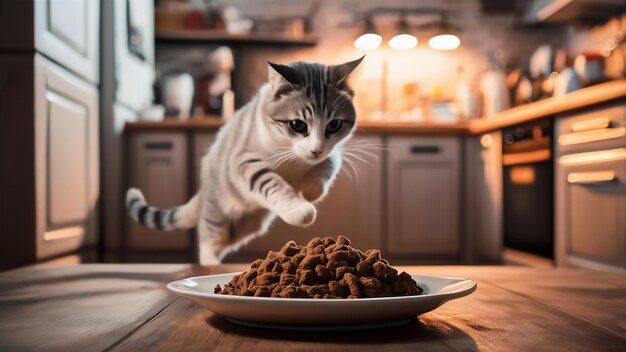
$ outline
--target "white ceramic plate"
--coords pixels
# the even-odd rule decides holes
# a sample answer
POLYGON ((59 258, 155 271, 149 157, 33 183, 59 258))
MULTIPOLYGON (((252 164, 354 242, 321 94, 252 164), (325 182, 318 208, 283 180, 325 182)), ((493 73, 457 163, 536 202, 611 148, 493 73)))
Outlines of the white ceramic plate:
POLYGON ((257 297, 225 295, 214 294, 214 288, 219 283, 223 288, 237 273, 194 277, 172 282, 166 286, 169 290, 191 299, 200 305, 227 318, 231 322, 250 326, 302 330, 346 330, 394 326, 410 322, 417 316, 435 309, 448 301, 468 295, 476 289, 476 282, 471 279, 412 275, 412 277, 424 291, 422 295, 412 296, 331 300, 257 297))

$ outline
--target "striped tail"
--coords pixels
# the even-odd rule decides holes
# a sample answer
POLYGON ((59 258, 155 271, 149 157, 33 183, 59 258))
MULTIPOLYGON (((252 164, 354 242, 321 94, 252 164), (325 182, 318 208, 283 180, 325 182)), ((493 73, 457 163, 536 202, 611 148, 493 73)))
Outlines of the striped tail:
POLYGON ((141 190, 134 188, 127 190, 126 199, 126 205, 130 216, 139 223, 147 227, 167 231, 192 228, 197 225, 199 217, 201 203, 201 192, 192 197, 186 204, 177 207, 166 209, 160 209, 147 204, 141 190))

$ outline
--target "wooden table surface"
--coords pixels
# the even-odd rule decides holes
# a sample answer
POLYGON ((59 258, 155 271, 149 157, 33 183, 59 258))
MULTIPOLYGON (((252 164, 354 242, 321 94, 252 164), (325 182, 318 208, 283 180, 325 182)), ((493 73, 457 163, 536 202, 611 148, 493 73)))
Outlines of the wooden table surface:
POLYGON ((505 351, 561 350, 574 351, 626 351, 626 274, 564 269, 543 269, 503 266, 474 266, 400 267, 413 274, 469 277, 478 281, 478 289, 468 297, 449 302, 432 312, 420 316, 415 322, 401 327, 355 332, 290 332, 237 326, 184 298, 175 296, 166 291, 164 283, 187 276, 231 272, 246 269, 241 265, 224 265, 209 267, 182 265, 91 264, 63 267, 38 266, 0 273, 0 351, 183 351, 264 351, 268 350, 327 351, 351 350, 356 351, 461 351, 482 350, 505 351))

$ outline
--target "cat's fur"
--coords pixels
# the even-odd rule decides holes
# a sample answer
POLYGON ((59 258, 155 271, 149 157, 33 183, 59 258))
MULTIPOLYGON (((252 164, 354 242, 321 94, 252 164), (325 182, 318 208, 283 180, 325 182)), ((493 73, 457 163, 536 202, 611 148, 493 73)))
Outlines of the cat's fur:
POLYGON ((268 64, 269 83, 262 86, 256 96, 244 106, 221 128, 214 143, 202 160, 201 169, 201 190, 186 204, 172 209, 159 209, 147 205, 139 189, 129 189, 125 200, 131 217, 146 226, 163 230, 198 228, 199 261, 203 264, 219 263, 224 256, 252 239, 265 233, 276 215, 291 225, 307 226, 313 223, 316 217, 315 203, 324 198, 342 165, 342 148, 352 134, 356 118, 352 102, 353 92, 347 82, 348 77, 363 58, 337 66, 325 66, 320 64, 299 62, 288 65, 268 64), (307 123, 307 131, 303 133, 301 123, 291 120, 301 120, 307 123), (338 131, 331 133, 338 124, 343 124, 338 131))

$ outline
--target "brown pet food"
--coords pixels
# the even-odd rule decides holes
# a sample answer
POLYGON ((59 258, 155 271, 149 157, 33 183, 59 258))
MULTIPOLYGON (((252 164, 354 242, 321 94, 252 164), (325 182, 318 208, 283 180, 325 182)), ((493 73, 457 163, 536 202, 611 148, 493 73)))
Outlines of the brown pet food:
POLYGON ((222 289, 220 285, 216 286, 214 292, 218 294, 263 297, 333 299, 349 298, 347 299, 416 295, 420 295, 423 291, 407 272, 398 273, 381 255, 380 250, 372 249, 365 252, 350 247, 350 240, 340 235, 336 240, 332 237, 314 238, 305 246, 299 246, 293 241, 287 242, 279 252, 270 251, 264 260, 258 259, 252 263, 251 269, 236 276, 222 289))

